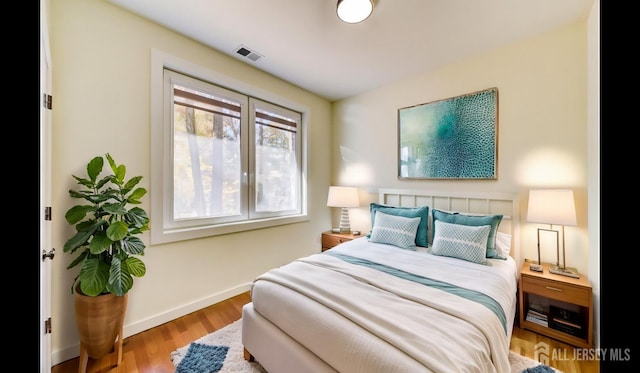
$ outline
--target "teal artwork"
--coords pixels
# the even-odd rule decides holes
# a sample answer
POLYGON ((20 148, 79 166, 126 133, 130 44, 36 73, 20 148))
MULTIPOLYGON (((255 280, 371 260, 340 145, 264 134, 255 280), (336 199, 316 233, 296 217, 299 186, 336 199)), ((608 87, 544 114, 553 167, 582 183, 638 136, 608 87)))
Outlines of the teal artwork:
POLYGON ((497 122, 498 88, 492 88, 481 91, 420 105, 398 109, 398 160, 398 178, 435 179, 497 179, 496 169, 497 165, 497 122))

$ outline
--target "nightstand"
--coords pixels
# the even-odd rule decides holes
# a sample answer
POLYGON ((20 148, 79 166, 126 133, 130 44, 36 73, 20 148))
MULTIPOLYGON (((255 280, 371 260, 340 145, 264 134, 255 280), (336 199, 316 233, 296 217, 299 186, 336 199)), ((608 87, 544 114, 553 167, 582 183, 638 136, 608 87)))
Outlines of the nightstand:
POLYGON ((578 347, 591 348, 593 343, 593 333, 592 328, 593 322, 592 287, 586 277, 582 273, 578 279, 549 273, 549 264, 543 264, 543 272, 537 272, 529 270, 529 263, 524 263, 521 269, 519 284, 519 321, 520 327, 578 347))
POLYGON ((335 246, 348 241, 361 237, 361 235, 354 235, 351 233, 334 233, 330 231, 322 232, 322 239, 321 237, 322 247, 323 252, 335 246))

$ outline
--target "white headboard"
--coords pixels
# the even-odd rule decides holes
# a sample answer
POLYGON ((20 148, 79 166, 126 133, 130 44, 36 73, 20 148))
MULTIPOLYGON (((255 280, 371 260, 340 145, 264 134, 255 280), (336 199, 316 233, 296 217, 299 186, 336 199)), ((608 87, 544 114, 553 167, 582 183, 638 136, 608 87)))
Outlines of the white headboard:
MULTIPOLYGON (((460 192, 449 192, 426 190, 398 189, 379 189, 379 203, 393 206, 410 207, 429 206, 429 210, 435 209, 452 212, 458 212, 473 215, 485 215, 502 214, 503 218, 498 228, 499 231, 512 235, 511 255, 520 265, 519 234, 519 194, 502 193, 460 192)), ((432 243, 432 217, 429 213, 429 242, 432 243)))

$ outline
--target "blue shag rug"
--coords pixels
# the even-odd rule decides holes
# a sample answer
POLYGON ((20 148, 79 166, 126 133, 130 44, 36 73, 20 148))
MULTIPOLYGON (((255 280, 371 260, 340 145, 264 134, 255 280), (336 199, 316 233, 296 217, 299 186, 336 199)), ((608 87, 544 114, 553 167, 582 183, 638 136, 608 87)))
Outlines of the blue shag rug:
POLYGON ((542 364, 533 367, 527 368, 521 373, 554 373, 557 371, 552 368, 546 365, 542 364))
POLYGON ((176 369, 175 373, 267 373, 258 362, 249 362, 244 359, 244 350, 241 341, 241 320, 238 320, 224 327, 172 352, 170 357, 176 369))
POLYGON ((191 343, 185 356, 181 361, 176 368, 176 373, 218 373, 222 367, 228 351, 230 347, 224 346, 213 346, 197 343, 191 343))

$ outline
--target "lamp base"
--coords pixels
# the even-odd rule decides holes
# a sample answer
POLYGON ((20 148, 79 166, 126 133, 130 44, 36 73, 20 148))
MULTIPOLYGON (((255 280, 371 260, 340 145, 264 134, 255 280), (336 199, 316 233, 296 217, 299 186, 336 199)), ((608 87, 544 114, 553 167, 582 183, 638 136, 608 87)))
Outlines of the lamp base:
POLYGON ((342 208, 341 213, 339 229, 340 229, 340 233, 347 234, 351 232, 350 222, 349 217, 349 212, 348 208, 342 208))
POLYGON ((543 268, 542 265, 533 263, 531 263, 529 269, 532 271, 539 272, 543 272, 543 268))
POLYGON ((580 276, 575 268, 567 267, 563 268, 558 266, 550 266, 549 268, 549 272, 555 274, 566 276, 574 278, 580 278, 580 276))

